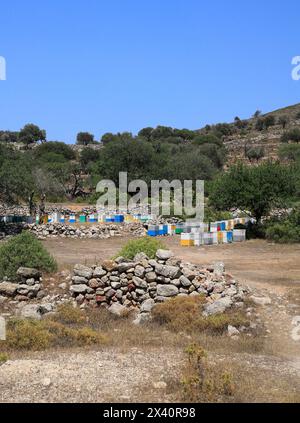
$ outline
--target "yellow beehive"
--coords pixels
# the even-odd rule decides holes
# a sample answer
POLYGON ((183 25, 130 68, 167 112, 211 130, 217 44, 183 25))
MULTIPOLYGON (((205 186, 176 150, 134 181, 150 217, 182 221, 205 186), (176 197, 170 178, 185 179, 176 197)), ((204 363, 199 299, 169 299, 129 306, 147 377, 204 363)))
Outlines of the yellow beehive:
POLYGON ((218 243, 221 244, 223 243, 223 233, 224 232, 220 231, 216 234, 218 234, 217 239, 218 237, 218 243))
POLYGON ((181 240, 181 246, 189 246, 187 247, 191 246, 194 246, 194 240, 181 240))

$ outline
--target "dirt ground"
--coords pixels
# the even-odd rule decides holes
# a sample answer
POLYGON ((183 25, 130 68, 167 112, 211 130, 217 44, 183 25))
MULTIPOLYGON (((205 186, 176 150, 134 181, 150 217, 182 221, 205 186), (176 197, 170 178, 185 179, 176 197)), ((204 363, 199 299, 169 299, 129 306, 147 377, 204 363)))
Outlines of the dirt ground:
MULTIPOLYGON (((217 261, 223 261, 227 269, 242 283, 261 288, 267 288, 272 287, 272 291, 280 293, 285 292, 287 288, 300 287, 300 245, 281 245, 269 243, 261 240, 254 240, 243 243, 237 243, 225 245, 216 245, 201 247, 180 247, 180 240, 178 236, 162 238, 163 243, 174 252, 176 256, 192 263, 207 265, 217 261)), ((118 237, 105 240, 67 239, 49 239, 42 242, 57 260, 61 268, 69 268, 78 263, 94 264, 104 259, 110 258, 116 254, 128 240, 128 238, 118 237)))
MULTIPOLYGON (((182 364, 183 356, 182 348, 166 346, 162 347, 133 348, 128 351, 110 347, 96 351, 57 351, 41 353, 28 353, 23 358, 16 357, 0 367, 0 402, 81 402, 113 402, 155 401, 170 402, 176 399, 164 387, 164 382, 170 377, 176 377, 182 364)), ((256 240, 238 244, 184 248, 179 245, 179 237, 167 237, 162 240, 176 255, 186 261, 206 265, 219 261, 223 261, 228 272, 232 273, 240 283, 248 285, 258 294, 271 297, 271 305, 257 309, 256 317, 265 323, 267 331, 264 349, 261 353, 247 355, 240 353, 231 354, 229 359, 255 370, 257 374, 267 371, 275 378, 272 389, 277 390, 276 384, 284 376, 291 384, 300 379, 300 341, 293 340, 293 318, 300 315, 300 245, 278 245, 256 240)), ((77 240, 56 238, 43 241, 44 245, 57 259, 60 269, 72 269, 75 263, 94 264, 115 255, 129 238, 111 238, 107 240, 77 240)))

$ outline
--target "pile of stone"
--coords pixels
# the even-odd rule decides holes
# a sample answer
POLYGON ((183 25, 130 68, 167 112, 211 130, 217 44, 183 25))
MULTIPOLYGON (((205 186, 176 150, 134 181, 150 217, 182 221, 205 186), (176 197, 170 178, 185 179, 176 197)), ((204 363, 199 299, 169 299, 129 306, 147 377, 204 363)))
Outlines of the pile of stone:
POLYGON ((26 301, 35 298, 39 298, 39 293, 41 292, 42 284, 42 280, 41 273, 37 269, 22 267, 20 267, 17 272, 17 280, 13 282, 6 280, 0 282, 0 296, 6 298, 12 298, 16 301, 26 301))
POLYGON ((184 263, 173 257, 172 251, 164 250, 157 250, 156 259, 150 259, 143 253, 138 253, 132 261, 120 257, 113 261, 104 261, 101 266, 88 267, 83 265, 77 264, 74 269, 70 290, 76 301, 81 306, 90 305, 107 307, 112 312, 120 315, 130 309, 136 309, 139 313, 137 323, 148 319, 150 311, 155 304, 176 296, 196 296, 203 295, 207 298, 204 310, 205 316, 223 312, 234 305, 242 308, 244 299, 249 292, 248 288, 240 286, 229 273, 224 272, 224 266, 205 267, 184 263))
POLYGON ((141 236, 145 235, 145 229, 141 223, 134 223, 112 224, 106 224, 82 225, 81 226, 61 224, 40 224, 42 225, 32 224, 26 225, 26 228, 40 239, 61 237, 64 238, 77 238, 100 239, 106 239, 111 237, 127 235, 137 236, 141 236))

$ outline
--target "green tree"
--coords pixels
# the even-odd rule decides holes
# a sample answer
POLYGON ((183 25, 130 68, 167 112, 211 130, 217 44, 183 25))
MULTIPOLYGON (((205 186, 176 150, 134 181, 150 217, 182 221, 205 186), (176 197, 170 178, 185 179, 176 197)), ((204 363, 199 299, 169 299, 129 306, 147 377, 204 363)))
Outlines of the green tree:
POLYGON ((291 174, 290 169, 277 163, 268 162, 255 167, 248 167, 241 164, 236 165, 230 168, 228 172, 218 177, 211 186, 210 202, 217 210, 229 210, 233 208, 239 208, 243 210, 248 211, 256 218, 258 224, 260 223, 263 216, 268 216, 271 210, 275 207, 285 206, 285 200, 295 193, 295 181, 291 174))
POLYGON ((300 128, 296 127, 297 128, 294 128, 289 131, 284 133, 281 138, 281 142, 294 142, 299 143, 300 141, 300 128))
POLYGON ((280 124, 281 125, 284 130, 289 122, 289 120, 288 116, 284 115, 280 116, 279 116, 278 120, 278 124, 280 124))
POLYGON ((70 160, 74 160, 76 159, 76 155, 73 149, 68 145, 62 142, 54 141, 47 141, 49 142, 39 145, 36 149, 35 147, 34 154, 35 158, 40 159, 44 157, 48 157, 49 153, 54 154, 57 156, 60 155, 63 159, 67 161, 70 160))
POLYGON ((85 145, 91 144, 95 142, 94 139, 94 135, 88 132, 80 132, 77 134, 76 141, 77 145, 82 145, 87 146, 85 145))
POLYGON ((46 140, 46 131, 41 129, 36 125, 32 124, 27 124, 20 130, 19 137, 19 141, 23 143, 27 146, 38 142, 45 142, 46 140))

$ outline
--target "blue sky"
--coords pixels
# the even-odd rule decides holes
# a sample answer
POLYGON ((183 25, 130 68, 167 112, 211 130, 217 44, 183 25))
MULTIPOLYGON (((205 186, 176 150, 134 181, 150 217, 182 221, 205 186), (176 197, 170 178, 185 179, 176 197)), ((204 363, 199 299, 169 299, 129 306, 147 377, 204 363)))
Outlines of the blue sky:
POLYGON ((48 139, 74 142, 78 131, 91 131, 98 140, 104 132, 130 131, 136 133, 141 127, 161 125, 195 129, 207 123, 230 121, 237 115, 243 118, 250 116, 257 109, 268 111, 300 102, 300 83, 291 79, 292 57, 300 55, 300 33, 299 28, 300 0, 241 2, 232 0, 207 2, 194 0, 114 0, 58 1, 14 0, 0 3, 0 56, 5 57, 7 64, 7 81, 0 81, 0 129, 17 130, 26 123, 33 122, 46 129, 48 139))

